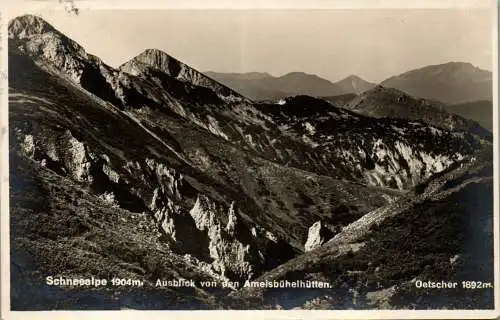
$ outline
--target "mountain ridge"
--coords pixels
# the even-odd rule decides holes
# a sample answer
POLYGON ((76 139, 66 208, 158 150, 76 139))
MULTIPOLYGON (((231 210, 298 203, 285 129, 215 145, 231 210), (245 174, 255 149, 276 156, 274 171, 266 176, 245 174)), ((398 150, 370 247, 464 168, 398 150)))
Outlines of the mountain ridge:
MULTIPOLYGON (((468 62, 453 61, 445 63, 424 66, 409 70, 381 81, 380 85, 390 88, 394 88, 421 98, 439 101, 451 105, 482 100, 492 100, 492 75, 490 71, 479 68, 468 62)), ((305 94, 318 97, 325 96, 335 96, 352 93, 358 94, 371 89, 379 84, 369 82, 356 75, 350 75, 335 82, 324 79, 316 75, 312 75, 302 72, 292 72, 276 77, 262 72, 256 77, 248 76, 254 73, 219 73, 211 71, 207 71, 214 79, 219 80, 235 90, 244 93, 255 100, 275 100, 289 96, 305 94), (298 90, 292 90, 280 86, 279 81, 291 77, 295 77, 299 75, 307 75, 327 81, 336 86, 328 92, 322 92, 298 90)))
POLYGON ((410 120, 421 120, 434 126, 451 130, 475 132, 475 133, 486 137, 491 135, 488 131, 483 129, 479 124, 473 121, 451 113, 453 108, 439 102, 427 100, 415 97, 397 89, 384 87, 380 84, 374 88, 365 92, 351 100, 345 107, 346 108, 361 114, 377 118, 385 117, 398 118, 410 120))
MULTIPOLYGON (((198 283, 204 280, 242 282, 251 279, 272 279, 278 273, 292 269, 312 280, 338 281, 330 273, 345 270, 323 256, 337 257, 330 243, 386 208, 397 208, 419 189, 424 202, 439 175, 447 177, 440 183, 447 192, 440 194, 447 202, 435 208, 450 208, 436 232, 430 227, 425 237, 452 240, 438 241, 436 255, 432 246, 420 245, 424 255, 399 247, 401 228, 410 226, 406 221, 389 222, 387 234, 375 232, 376 242, 363 251, 363 244, 345 243, 353 255, 360 248, 373 263, 362 276, 371 277, 372 269, 380 265, 385 275, 384 288, 388 289, 395 280, 409 281, 411 276, 427 274, 418 267, 424 262, 448 272, 448 255, 457 254, 456 241, 461 239, 468 221, 453 229, 459 220, 449 204, 462 202, 460 195, 448 199, 448 192, 479 182, 481 187, 471 190, 488 191, 488 167, 477 167, 478 152, 492 143, 473 132, 442 129, 419 120, 371 118, 337 107, 321 99, 303 95, 288 97, 277 103, 254 103, 224 90, 164 52, 146 50, 123 67, 132 73, 110 67, 78 45, 32 18, 21 17, 10 24, 9 41, 9 145, 11 189, 11 264, 15 279, 12 283, 13 305, 19 310, 64 308, 96 308, 95 297, 102 301, 113 301, 111 308, 194 309, 240 308, 248 303, 238 301, 238 296, 246 298, 246 289, 228 296, 238 288, 204 288, 198 283), (46 295, 47 289, 41 276, 50 273, 71 277, 89 275, 139 279, 150 285, 160 278, 192 278, 198 285, 193 288, 134 291, 95 288, 83 291, 61 288, 54 297, 46 295), (389 247, 392 255, 415 266, 402 277, 383 265, 376 253, 384 244, 383 239, 394 240, 389 247), (456 176, 448 178, 447 172, 459 170, 456 176), (87 292, 91 300, 81 298, 87 292)), ((273 307, 297 307, 297 301, 271 297, 273 307)), ((426 226, 427 219, 419 219, 418 209, 398 216, 411 216, 419 225, 426 226)), ((342 256, 341 263, 365 266, 363 261, 342 256)), ((307 304, 316 304, 317 291, 305 296, 307 304)), ((344 307, 346 301, 335 301, 329 306, 344 307)), ((436 214, 427 211, 431 223, 436 221, 436 214)), ((418 240, 422 231, 407 233, 418 240)), ((252 308, 269 308, 264 302, 252 308)), ((290 75, 301 79, 303 72, 290 75)), ((364 295, 367 290, 353 286, 364 295)))
POLYGON ((163 51, 158 49, 146 49, 141 53, 118 67, 119 70, 137 76, 146 71, 143 69, 148 67, 163 72, 174 78, 199 86, 205 87, 214 91, 221 96, 227 98, 234 98, 244 99, 244 98, 229 88, 204 75, 200 72, 190 67, 163 51))
POLYGON ((426 99, 437 100, 447 104, 456 104, 480 100, 492 100, 492 72, 481 69, 467 62, 449 62, 447 63, 427 66, 407 71, 401 74, 389 78, 381 82, 382 86, 395 88, 413 95, 426 99))
POLYGON ((343 93, 339 86, 332 82, 317 75, 299 71, 293 71, 276 77, 266 73, 251 72, 247 73, 220 73, 207 70, 206 74, 219 81, 231 88, 254 100, 260 101, 265 100, 275 100, 289 96, 298 95, 325 96, 337 95, 343 93))

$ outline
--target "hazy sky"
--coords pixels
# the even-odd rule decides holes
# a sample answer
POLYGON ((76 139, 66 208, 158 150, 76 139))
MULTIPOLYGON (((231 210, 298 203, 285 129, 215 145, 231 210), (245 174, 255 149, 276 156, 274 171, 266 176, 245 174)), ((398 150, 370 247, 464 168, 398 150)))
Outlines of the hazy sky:
POLYGON ((78 16, 59 10, 42 10, 37 12, 58 29, 81 44, 88 52, 96 55, 112 66, 117 66, 148 48, 158 48, 201 71, 238 72, 259 71, 278 76, 294 71, 316 74, 334 82, 354 73, 369 81, 378 81, 414 68, 453 61, 469 62, 481 68, 492 70, 492 40, 493 20, 492 11, 487 9, 379 9, 359 10, 209 10, 82 10, 78 16))

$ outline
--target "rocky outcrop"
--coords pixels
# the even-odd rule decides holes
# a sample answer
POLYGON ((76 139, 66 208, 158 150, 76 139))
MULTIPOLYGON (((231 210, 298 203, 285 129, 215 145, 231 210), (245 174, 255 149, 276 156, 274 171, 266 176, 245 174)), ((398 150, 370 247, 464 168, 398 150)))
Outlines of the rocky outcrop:
POLYGON ((273 255, 279 246, 286 255, 292 248, 278 240, 272 233, 260 227, 243 220, 236 203, 232 202, 229 206, 214 200, 203 194, 198 193, 192 207, 187 208, 181 204, 191 202, 189 188, 182 175, 162 164, 151 159, 147 159, 148 168, 161 183, 154 191, 149 203, 149 207, 162 229, 168 237, 173 249, 177 252, 190 255, 205 264, 209 264, 214 272, 227 279, 238 280, 253 278, 264 270, 276 265, 281 260, 273 255), (273 264, 268 260, 274 260, 273 264))
POLYGON ((120 66, 119 69, 124 72, 137 76, 145 75, 150 70, 158 71, 175 79, 197 86, 203 87, 211 90, 216 93, 221 97, 235 101, 247 100, 227 87, 208 77, 162 51, 157 49, 147 49, 136 57, 120 66))
POLYGON ((490 141, 488 136, 477 135, 473 125, 470 133, 466 127, 459 127, 465 131, 452 131, 435 127, 420 121, 409 122, 404 120, 387 118, 375 119, 351 112, 345 109, 334 107, 326 101, 306 96, 284 98, 284 104, 262 104, 258 106, 261 111, 270 115, 283 134, 302 145, 292 152, 290 164, 296 166, 312 166, 308 170, 342 179, 356 180, 371 185, 402 190, 407 190, 436 173, 440 172, 490 141), (309 147, 309 151, 303 147, 309 147), (304 155, 304 160, 300 159, 304 155))
POLYGON ((234 209, 234 205, 230 208, 227 216, 230 217, 225 225, 216 217, 220 217, 223 209, 205 196, 199 195, 193 208, 189 211, 189 215, 193 218, 197 229, 201 231, 205 231, 209 240, 208 246, 210 258, 213 259, 213 265, 214 269, 224 276, 235 277, 239 279, 251 278, 255 271, 255 267, 259 267, 263 264, 262 257, 255 255, 256 251, 253 244, 240 242, 243 240, 251 241, 251 238, 243 239, 241 234, 235 233, 235 229, 239 221, 234 209))
POLYGON ((307 240, 304 246, 305 251, 310 251, 320 246, 332 238, 335 234, 325 223, 321 221, 317 221, 310 227, 307 240))
POLYGON ((47 131, 43 130, 42 132, 51 134, 35 135, 27 134, 17 129, 15 138, 18 141, 19 149, 26 157, 33 159, 50 169, 59 173, 66 175, 79 182, 83 182, 92 183, 93 179, 90 170, 91 165, 90 156, 87 152, 84 144, 73 136, 70 130, 66 130, 62 132, 47 131))
POLYGON ((60 33, 48 23, 39 17, 32 15, 26 15, 21 18, 12 20, 9 24, 9 45, 13 45, 21 51, 38 58, 50 61, 59 70, 63 70, 69 78, 78 83, 82 77, 85 61, 92 59, 80 45, 60 33))
POLYGON ((31 36, 54 31, 56 30, 53 27, 40 17, 33 15, 26 15, 21 19, 16 19, 12 20, 9 24, 8 33, 9 38, 16 38, 23 39, 31 36))

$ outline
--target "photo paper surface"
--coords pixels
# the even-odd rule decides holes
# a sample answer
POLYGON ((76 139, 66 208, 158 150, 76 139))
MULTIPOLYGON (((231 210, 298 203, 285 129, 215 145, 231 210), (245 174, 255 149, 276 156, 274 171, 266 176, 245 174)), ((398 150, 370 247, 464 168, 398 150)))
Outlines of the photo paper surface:
POLYGON ((497 315, 498 262, 497 145, 497 58, 495 2, 482 1, 432 7, 403 7, 390 4, 370 7, 330 1, 330 7, 174 6, 163 3, 32 1, 2 13, 4 70, 3 145, 2 224, 2 296, 8 307, 4 318, 19 317, 29 311, 119 311, 126 316, 131 310, 158 311, 154 316, 171 316, 168 311, 239 311, 255 312, 262 317, 345 317, 351 312, 360 317, 483 317, 497 315))

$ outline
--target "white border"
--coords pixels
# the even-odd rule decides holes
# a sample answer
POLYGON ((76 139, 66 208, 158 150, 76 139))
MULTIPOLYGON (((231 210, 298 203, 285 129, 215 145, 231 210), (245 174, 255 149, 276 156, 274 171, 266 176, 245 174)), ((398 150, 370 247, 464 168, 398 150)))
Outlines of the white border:
POLYGON ((495 299, 495 309, 497 312, 497 318, 500 317, 500 312, 497 311, 500 309, 500 262, 498 258, 498 255, 500 251, 500 242, 499 238, 500 220, 499 210, 500 206, 499 201, 500 184, 499 159, 499 133, 498 128, 500 119, 499 118, 499 109, 498 111, 499 101, 498 87, 499 81, 498 74, 499 70, 498 59, 498 32, 499 24, 498 17, 500 10, 498 6, 496 11, 494 9, 494 25, 497 29, 497 32, 492 32, 493 52, 493 101, 493 117, 494 139, 493 149, 494 185, 494 215, 493 219, 494 237, 494 281, 495 287, 494 291, 495 299))
POLYGON ((495 7, 495 0, 306 0, 308 1, 300 0, 185 0, 181 1, 175 0, 76 0, 72 1, 64 0, 6 0, 7 5, 18 7, 50 7, 57 8, 57 4, 67 2, 73 3, 82 10, 89 8, 98 10, 105 9, 219 9, 333 9, 396 8, 464 8, 481 7, 486 8, 495 7))
POLYGON ((10 306, 10 245, 9 236, 10 232, 9 213, 9 159, 8 144, 9 140, 8 119, 8 82, 7 78, 8 72, 8 49, 7 39, 8 35, 7 30, 7 12, 2 11, 0 17, 0 112, 0 244, 1 248, 0 267, 1 277, 0 283, 2 284, 0 289, 1 299, 1 317, 5 320, 4 311, 6 306, 10 306))
MULTIPOLYGON (((406 318, 431 319, 445 318, 450 319, 491 319, 500 317, 500 264, 497 254, 500 250, 499 233, 500 220, 498 196, 500 189, 498 134, 499 119, 498 104, 498 10, 493 10, 494 27, 493 38, 493 102, 494 154, 494 225, 495 310, 488 311, 480 310, 432 310, 424 311, 402 310, 370 310, 366 311, 356 310, 309 311, 303 310, 275 311, 137 311, 133 310, 111 311, 44 311, 38 312, 10 311, 10 272, 9 254, 10 248, 9 237, 8 154, 7 106, 8 102, 7 79, 0 76, 0 102, 0 127, 2 131, 0 139, 0 183, 1 263, 1 319, 75 319, 100 318, 115 316, 125 319, 135 319, 146 316, 150 319, 165 319, 165 317, 183 319, 202 317, 215 317, 219 320, 236 318, 243 319, 261 318, 282 319, 300 319, 304 318, 327 319, 337 318, 346 319, 402 319, 406 318)), ((493 0, 342 0, 227 0, 206 1, 200 0, 136 0, 83 0, 73 2, 80 10, 123 9, 293 9, 352 9, 375 8, 495 8, 498 4, 493 0)), ((39 0, 23 1, 10 0, 3 2, 7 7, 2 8, 2 18, 0 22, 1 50, 1 74, 7 74, 7 10, 11 8, 23 12, 34 12, 38 9, 45 8, 62 9, 60 0, 39 0)))

